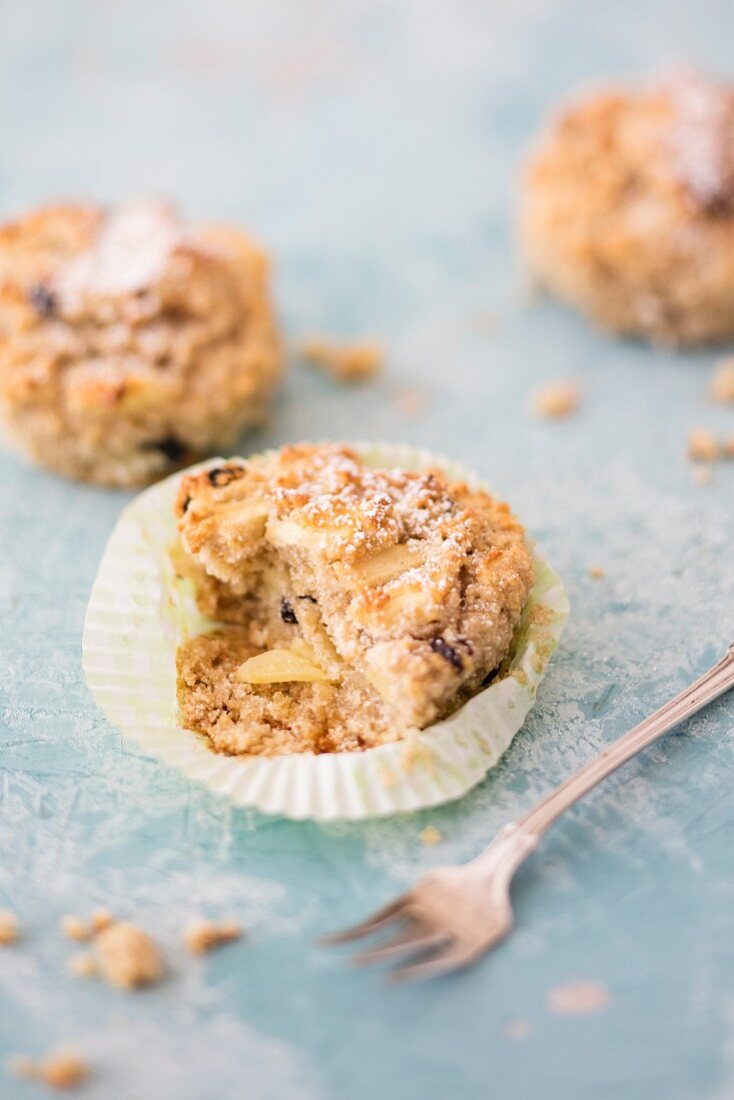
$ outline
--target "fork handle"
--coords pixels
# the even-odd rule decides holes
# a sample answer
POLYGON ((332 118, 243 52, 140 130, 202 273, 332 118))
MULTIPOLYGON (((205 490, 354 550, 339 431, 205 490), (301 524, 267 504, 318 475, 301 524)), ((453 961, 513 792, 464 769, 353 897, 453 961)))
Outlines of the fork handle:
MULTIPOLYGON (((673 728, 692 716, 734 686, 734 642, 723 659, 664 705, 621 737, 549 794, 542 802, 503 829, 498 839, 504 847, 515 848, 515 859, 510 858, 507 862, 516 866, 535 848, 544 834, 557 819, 589 791, 623 764, 673 728)), ((482 863, 484 854, 488 857, 487 863, 495 863, 497 853, 491 853, 492 845, 475 862, 482 863)))

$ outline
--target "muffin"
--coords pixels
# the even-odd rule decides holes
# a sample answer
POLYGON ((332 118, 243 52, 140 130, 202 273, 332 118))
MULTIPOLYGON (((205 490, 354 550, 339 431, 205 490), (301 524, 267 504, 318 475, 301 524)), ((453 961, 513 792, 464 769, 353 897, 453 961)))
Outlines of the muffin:
POLYGON ((606 329, 673 345, 697 345, 734 337, 734 88, 686 71, 638 88, 615 88, 581 98, 551 121, 532 152, 523 181, 520 218, 522 245, 531 273, 554 294, 582 310, 606 329))
POLYGON ((535 576, 522 528, 505 504, 434 469, 423 472, 370 467, 348 446, 299 444, 249 462, 234 461, 182 479, 176 506, 181 541, 176 568, 193 582, 200 611, 224 627, 187 640, 177 652, 178 700, 185 727, 205 736, 213 749, 230 754, 328 753, 369 748, 402 738, 450 714, 488 683, 510 652, 535 576))
POLYGON ((237 230, 221 226, 185 226, 173 208, 159 201, 126 205, 110 212, 86 204, 45 208, 0 228, 0 413, 9 439, 38 463, 67 476, 117 487, 145 484, 209 451, 232 444, 244 428, 261 420, 281 373, 281 355, 268 293, 268 267, 265 255, 237 230))

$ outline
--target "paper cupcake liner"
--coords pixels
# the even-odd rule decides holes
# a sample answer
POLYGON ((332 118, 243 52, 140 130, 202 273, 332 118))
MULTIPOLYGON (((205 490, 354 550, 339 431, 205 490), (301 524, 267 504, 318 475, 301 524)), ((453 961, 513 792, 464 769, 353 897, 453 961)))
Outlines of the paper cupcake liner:
MULTIPOLYGON (((509 662, 498 678, 449 718, 433 725, 416 738, 357 752, 233 757, 214 753, 200 737, 182 727, 176 695, 175 650, 184 640, 213 626, 197 609, 192 586, 175 575, 169 551, 178 534, 173 509, 181 472, 144 491, 122 513, 106 547, 88 606, 83 637, 83 664, 90 691, 113 725, 144 749, 240 805, 297 819, 356 819, 419 809, 456 799, 478 783, 499 759, 524 721, 568 617, 568 603, 561 579, 535 550, 536 578, 509 662)), ((451 460, 405 446, 358 444, 353 446, 367 464, 418 470, 439 466, 452 479, 481 485, 473 475, 451 460)), ((190 468, 187 473, 223 463, 220 457, 190 468)))

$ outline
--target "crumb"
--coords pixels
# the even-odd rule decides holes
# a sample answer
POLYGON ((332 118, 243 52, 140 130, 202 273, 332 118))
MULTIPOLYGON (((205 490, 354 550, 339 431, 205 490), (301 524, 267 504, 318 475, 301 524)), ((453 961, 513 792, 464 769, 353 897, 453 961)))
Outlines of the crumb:
POLYGON ((714 481, 713 474, 709 466, 697 465, 693 471, 693 478, 696 484, 700 486, 708 486, 714 481))
POLYGON ((117 922, 106 928, 97 935, 94 942, 95 957, 102 977, 111 985, 130 990, 157 982, 164 975, 164 964, 156 945, 149 935, 139 928, 127 922, 117 922))
POLYGON ((521 1040, 526 1038, 533 1030, 533 1026, 530 1021, 523 1019, 515 1019, 507 1021, 503 1027, 502 1032, 503 1036, 509 1039, 516 1040, 521 1040))
POLYGON ((76 1051, 59 1049, 43 1059, 36 1068, 36 1074, 43 1083, 60 1090, 71 1089, 81 1085, 89 1077, 89 1070, 86 1062, 76 1051))
POLYGON ((359 343, 339 345, 322 338, 315 338, 304 342, 299 349, 301 357, 336 380, 348 383, 366 381, 376 376, 383 369, 383 354, 380 347, 373 343, 359 343))
POLYGON ((718 403, 729 403, 734 402, 734 358, 729 357, 721 360, 715 367, 709 386, 709 395, 712 400, 718 403))
POLYGON ((416 388, 410 388, 396 391, 394 398, 397 409, 403 415, 410 418, 417 418, 425 414, 427 403, 426 393, 416 388))
POLYGON ((434 845, 439 843, 444 839, 442 834, 435 826, 429 826, 421 831, 420 838, 423 843, 427 845, 434 845))
POLYGON ((564 383, 560 382, 550 384, 535 391, 532 398, 532 408, 536 415, 548 419, 562 419, 574 414, 580 406, 581 395, 577 386, 571 383, 564 383))
POLYGON ((591 980, 584 980, 564 985, 558 986, 550 990, 546 997, 546 1003, 548 1008, 552 1013, 562 1015, 588 1015, 598 1013, 607 1007, 611 999, 608 991, 604 985, 599 982, 591 980))
POLYGON ((101 907, 92 911, 90 915, 90 923, 94 933, 98 933, 111 925, 114 919, 110 910, 105 907, 101 907))
POLYGON ((89 952, 83 952, 75 955, 69 960, 68 967, 69 973, 75 977, 86 978, 96 975, 98 971, 96 962, 94 956, 89 952))
POLYGON ((215 923, 207 920, 198 920, 191 923, 184 932, 184 941, 187 948, 192 954, 203 954, 219 946, 238 940, 243 934, 242 926, 234 922, 215 923))
POLYGON ((78 942, 86 942, 91 938, 92 934, 91 928, 77 916, 69 914, 62 917, 60 921, 60 928, 63 934, 68 938, 78 942))
POLYGON ((708 429, 698 428, 689 433, 687 448, 688 457, 691 461, 709 463, 717 461, 721 456, 721 447, 715 436, 708 429))
POLYGON ((588 576, 593 579, 603 579, 606 575, 606 571, 603 567, 599 566, 590 566, 588 569, 588 576))
POLYGON ((37 1079, 52 1088, 62 1090, 73 1089, 85 1082, 89 1075, 89 1068, 84 1058, 75 1051, 59 1048, 37 1062, 26 1056, 21 1055, 11 1058, 8 1063, 8 1070, 16 1076, 27 1079, 37 1079))
POLYGON ((0 946, 8 946, 15 943, 19 939, 20 933, 20 928, 18 920, 15 914, 7 909, 0 912, 0 946))
POLYGON ((722 444, 722 451, 725 458, 730 459, 734 459, 734 435, 724 440, 722 444))

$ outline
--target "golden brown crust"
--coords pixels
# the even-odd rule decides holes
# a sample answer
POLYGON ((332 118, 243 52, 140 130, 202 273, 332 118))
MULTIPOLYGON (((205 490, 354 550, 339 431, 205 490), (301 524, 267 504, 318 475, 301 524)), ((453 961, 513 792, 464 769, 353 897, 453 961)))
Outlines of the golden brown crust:
POLYGON ((141 484, 216 446, 231 445, 243 427, 260 419, 280 375, 280 351, 267 291, 267 260, 241 233, 222 227, 184 227, 173 209, 159 202, 125 206, 110 214, 93 207, 73 206, 44 209, 0 228, 0 408, 9 436, 42 464, 73 477, 109 484, 141 484))
POLYGON ((634 89, 616 88, 580 99, 552 121, 534 148, 524 180, 521 210, 522 244, 532 271, 544 285, 610 329, 679 345, 722 340, 734 332, 734 90, 687 72, 651 86, 634 89))
MULTIPOLYGON (((482 491, 449 481, 439 469, 425 473, 371 468, 347 447, 299 445, 248 463, 232 463, 183 479, 176 506, 184 550, 190 559, 189 573, 198 583, 200 607, 212 617, 246 626, 245 639, 252 650, 288 646, 297 638, 306 641, 318 664, 336 684, 347 680, 362 705, 371 692, 379 704, 380 739, 426 725, 454 708, 480 686, 507 655, 534 578, 522 528, 506 506, 482 491)), ((329 693, 311 684, 297 686, 298 699, 329 693)), ((180 696, 185 713, 192 677, 184 674, 180 696)), ((249 684, 237 687, 238 695, 259 693, 249 684)), ((205 728, 200 712, 193 728, 205 728)), ((199 661, 198 639, 192 652, 199 661)))

